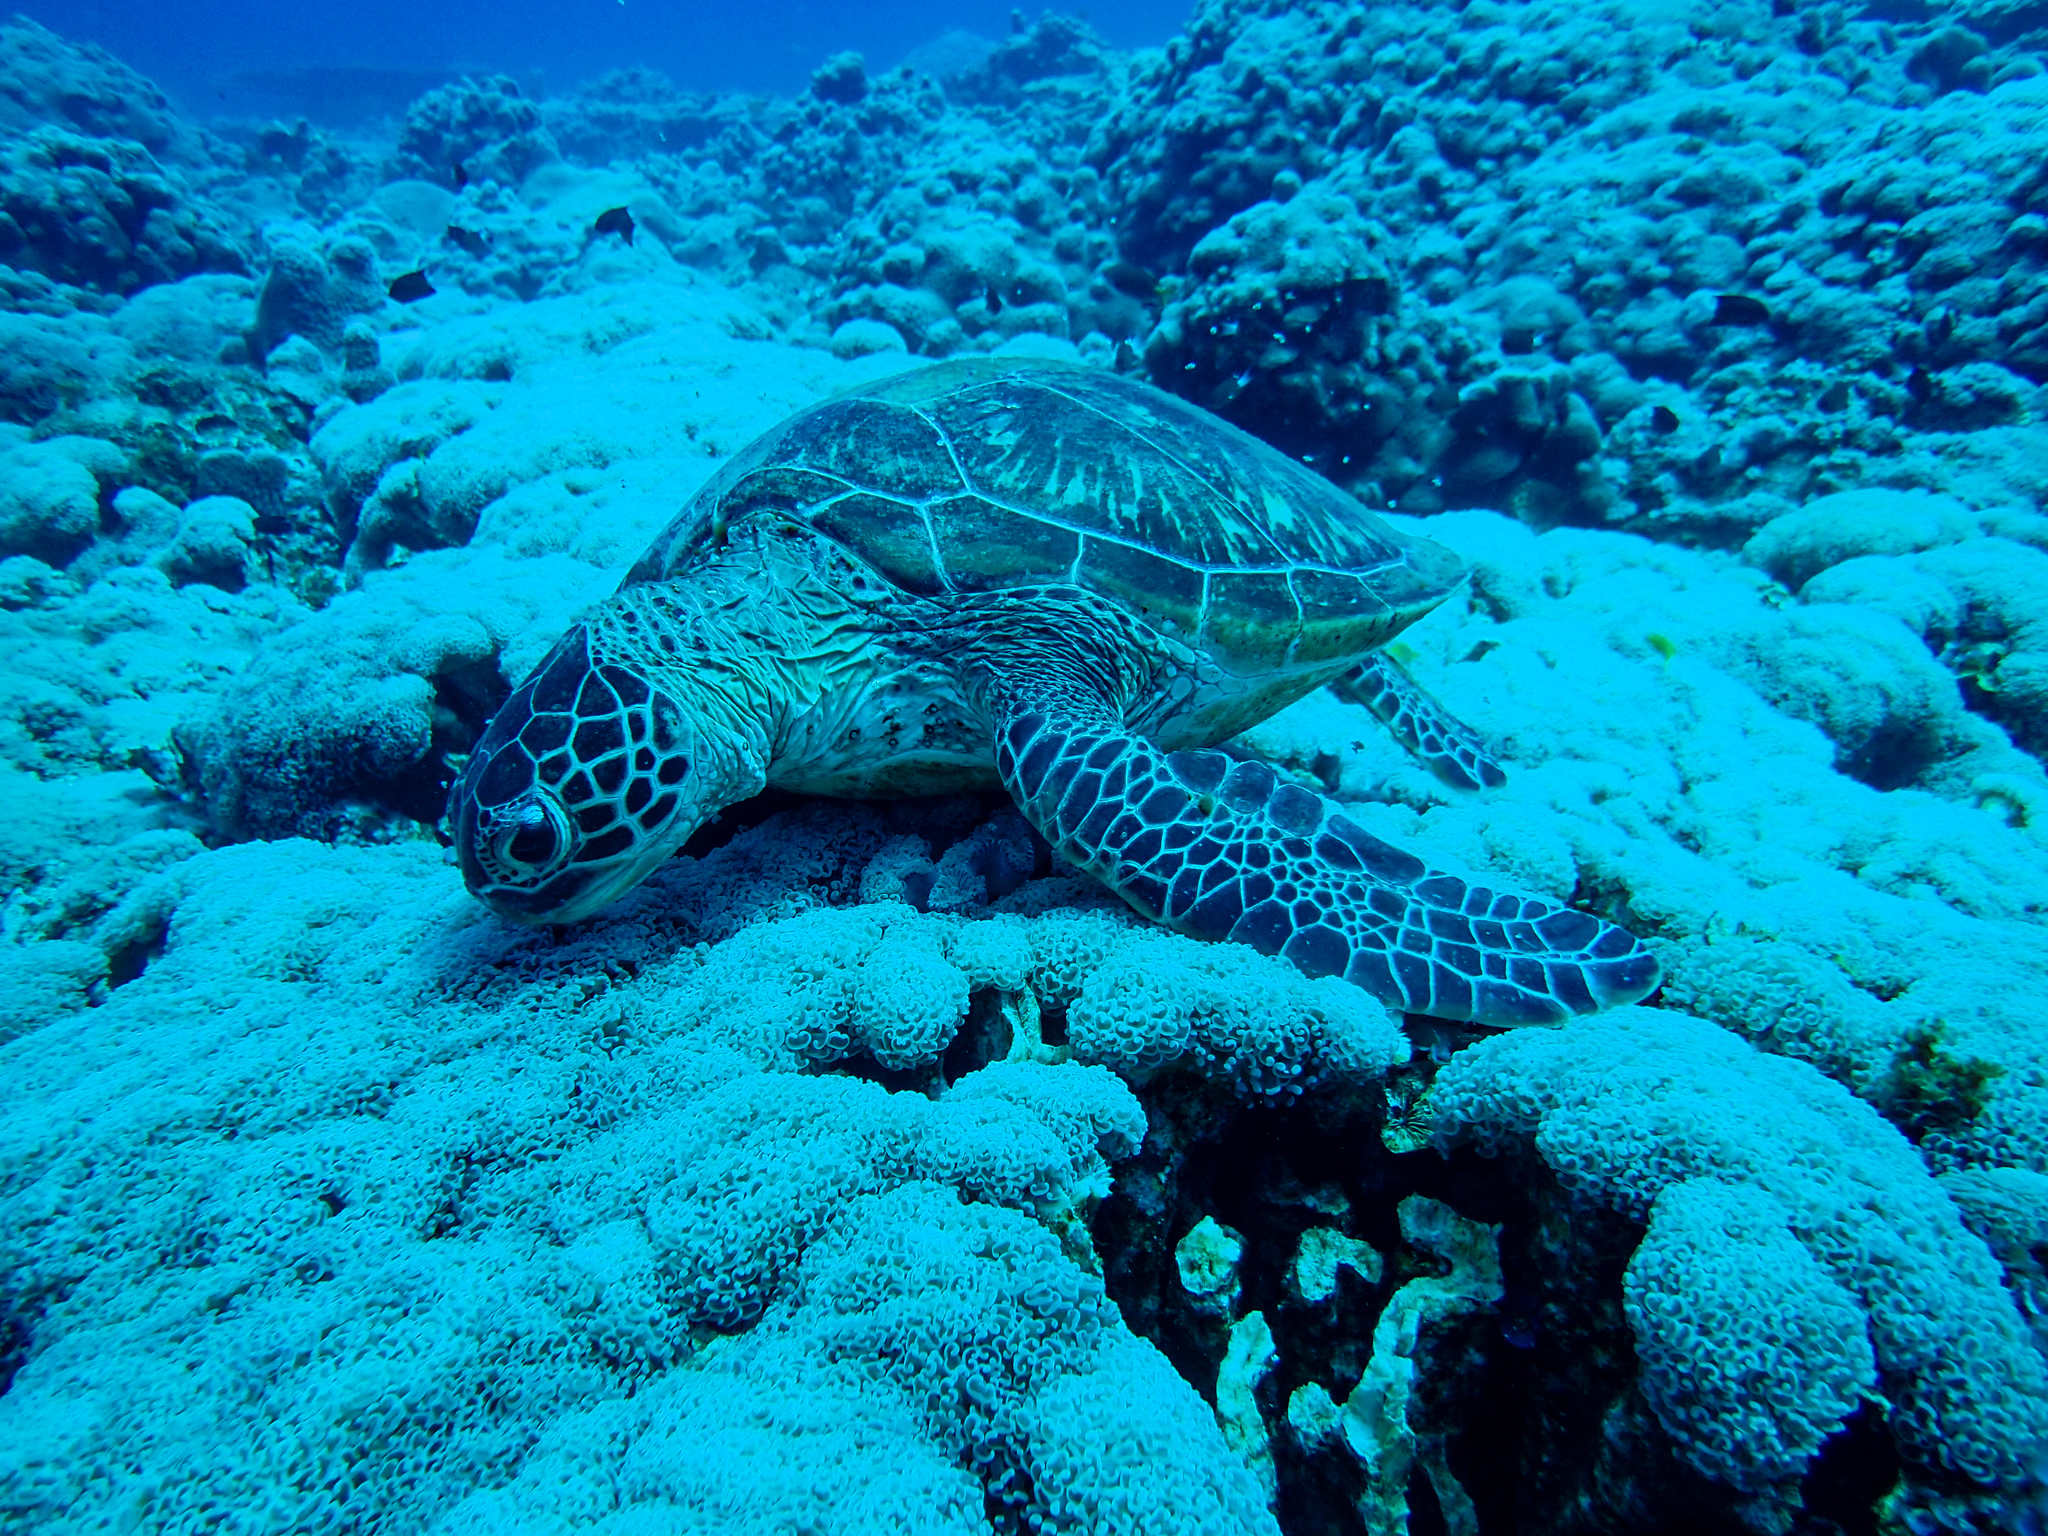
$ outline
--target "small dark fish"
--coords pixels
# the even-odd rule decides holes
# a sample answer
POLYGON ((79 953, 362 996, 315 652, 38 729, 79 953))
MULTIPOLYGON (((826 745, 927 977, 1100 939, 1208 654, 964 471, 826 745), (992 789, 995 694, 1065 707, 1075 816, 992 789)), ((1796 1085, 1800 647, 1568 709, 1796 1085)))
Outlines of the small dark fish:
POLYGON ((469 177, 463 161, 458 160, 453 163, 453 176, 456 189, 461 190, 467 187, 469 177))
POLYGON ((987 286, 985 294, 985 301, 988 312, 992 314, 1000 313, 1003 306, 1003 301, 996 285, 992 283, 987 286))
POLYGON ((618 234, 628 244, 632 243, 635 225, 627 207, 622 206, 601 212, 592 228, 592 237, 608 234, 618 234))
POLYGON ((1828 386, 1817 399, 1816 403, 1819 409, 1832 413, 1840 412, 1848 407, 1852 398, 1852 391, 1847 381, 1837 381, 1828 386))
POLYGON ((444 238, 473 257, 481 257, 489 247, 491 239, 487 233, 468 229, 451 223, 444 231, 444 238))
POLYGON ((423 269, 416 269, 393 279, 387 286, 387 292, 392 299, 401 303, 412 303, 430 296, 436 292, 423 269))
POLYGON ((1659 433, 1668 434, 1676 430, 1680 424, 1680 419, 1676 412, 1663 405, 1659 405, 1653 408, 1651 421, 1654 428, 1659 433))
POLYGON ((1158 278, 1133 262, 1119 260, 1106 267, 1103 274, 1112 287, 1125 295, 1142 300, 1156 299, 1158 290, 1158 278))
POLYGON ((1750 296, 1738 294, 1718 294, 1712 325, 1756 326, 1767 324, 1771 318, 1769 309, 1759 300, 1750 296))

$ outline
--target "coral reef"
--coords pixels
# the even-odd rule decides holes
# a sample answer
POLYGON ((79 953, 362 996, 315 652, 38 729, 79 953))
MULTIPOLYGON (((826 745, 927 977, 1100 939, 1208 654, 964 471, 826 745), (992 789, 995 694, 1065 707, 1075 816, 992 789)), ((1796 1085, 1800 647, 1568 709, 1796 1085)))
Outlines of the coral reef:
POLYGON ((298 336, 318 349, 337 349, 352 318, 381 309, 387 296, 378 277, 375 253, 364 240, 347 237, 323 252, 289 239, 272 243, 267 271, 258 294, 249 345, 253 358, 266 361, 288 338, 298 336))
MULTIPOLYGON (((1606 456, 1493 477, 1474 472, 1469 445, 1436 444, 1444 458, 1355 458, 1344 478, 1424 509, 1528 496, 1546 520, 1649 522, 1723 541, 1772 506, 1868 481, 1948 488, 1939 434, 2028 424, 2038 383, 2032 311, 1999 296, 2028 291, 2040 256, 2027 147, 2040 129, 2045 77, 2025 49, 1980 47, 1966 88, 1945 90, 1918 60, 1943 55, 1932 35, 1749 6, 1649 20, 1624 11, 1531 5, 1358 7, 1223 0, 1198 7, 1184 36, 1147 61, 1088 147, 1123 212, 1117 236, 1125 258, 1162 273, 1194 272, 1196 250, 1256 205, 1325 187, 1371 210, 1398 282, 1391 348, 1426 360, 1403 384, 1404 400, 1441 416, 1454 396, 1505 366, 1568 377, 1585 423, 1605 437, 1606 456)), ((1341 440, 1354 426, 1343 408, 1292 423, 1300 437, 1341 440)), ((1378 356, 1361 356, 1352 393, 1383 372, 1378 356)))
POLYGON ((1145 344, 1148 369, 1190 399, 1236 420, 1329 473, 1340 474, 1355 458, 1362 463, 1402 433, 1421 358, 1403 356, 1389 329, 1398 286, 1384 254, 1385 237, 1348 197, 1320 188, 1253 205, 1204 236, 1188 257, 1188 283, 1178 291, 1145 344))
MULTIPOLYGON (((135 1450, 173 1498, 289 1477, 304 1517, 499 1519, 583 1508, 596 1484, 628 1480, 634 1507, 715 1513, 743 1491, 702 1457, 671 1464, 658 1448, 673 1428, 814 1382, 816 1411, 873 1420, 920 1473, 900 1496, 926 1522, 960 1498, 1107 1530, 1148 1530, 1169 1509, 1199 1528, 1267 1529, 1254 1486, 1193 1391, 1124 1330, 1088 1265, 1085 1214, 1146 1129, 1135 1097, 1105 1067, 1015 1059, 960 1064, 934 1098, 804 1068, 853 1055, 886 1075, 893 1061, 934 1065, 966 1018, 967 990, 1026 989, 1036 953, 1078 954, 1062 919, 1006 920, 1021 945, 1010 960, 971 924, 883 904, 753 924, 700 960, 659 916, 643 928, 642 977, 592 993, 540 941, 477 922, 427 849, 331 849, 285 840, 174 861, 86 931, 118 975, 99 1007, 54 1028, 80 1030, 45 1082, 91 1098, 109 1156, 58 1174, 20 1120, 7 1141, 9 1317, 76 1320, 7 1393, 10 1498, 38 1510, 90 1496, 91 1467, 43 1436, 74 1409, 135 1450), (247 1268, 253 1287, 218 1325, 188 1334, 174 1318, 203 1293, 154 1311, 165 1371, 111 1401, 92 1395, 94 1291, 188 1265, 191 1242, 247 1268), (309 1306, 341 1328, 330 1346, 222 1411, 244 1431, 200 1455, 162 1415, 181 1372, 248 1355, 309 1306), (959 1007, 917 1048, 905 1044, 907 956, 958 975, 959 1007), (196 1099, 132 1102, 126 1085, 167 1061, 215 1058, 196 1099), (333 1394, 399 1350, 410 1353, 409 1383, 366 1418, 333 1394), (518 1478, 457 1503, 476 1472, 531 1444, 518 1478), (452 1030, 498 1066, 481 1078, 438 1059, 452 1030), (150 1216, 123 1206, 131 1179, 185 1192, 150 1216), (367 1053, 340 1042, 341 1019, 369 1013, 387 1039, 367 1053), (553 1040, 546 1080, 504 1091, 537 1039, 553 1040), (155 1019, 142 1061, 118 1044, 129 1013, 155 1019), (153 1117, 152 1154, 112 1154, 135 1130, 130 1112, 153 1117), (373 1475, 332 1486, 321 1469, 369 1458, 373 1475), (82 1293, 75 1266, 92 1255, 113 1266, 82 1293), (57 1210, 44 1176, 84 1180, 57 1210), (240 1150, 221 1161, 217 1132, 232 1123, 240 1150), (272 1070, 283 1051, 300 1055, 301 1072, 272 1070), (485 1378, 503 1389, 459 1408, 485 1378), (476 986, 484 953, 500 983, 476 986)), ((753 1494, 775 1509, 862 1476, 805 1416, 756 1421, 756 1452, 791 1458, 784 1482, 753 1494)), ((783 838, 756 830, 708 860, 696 882, 664 893, 675 909, 714 908, 759 855, 794 873, 783 838)), ((886 845, 882 827, 818 826, 835 861, 886 845)))
POLYGON ((26 1528, 1092 1532, 2031 1531, 2048 1522, 2048 513, 2048 74, 2023 11, 1507 0, 1204 0, 1168 45, 1125 55, 1062 15, 912 54, 822 57, 792 98, 690 93, 641 68, 556 91, 484 74, 434 86, 384 131, 189 121, 132 69, 23 18, 0 27, 0 1181, 0 1508, 26 1528), (1471 566, 1470 587, 1398 639, 1396 658, 1500 754, 1507 782, 1460 791, 1417 767, 1355 701, 1324 690, 1218 745, 1325 796, 1376 837, 1622 923, 1655 945, 1666 986, 1644 1007, 1507 1036, 1388 1011, 1354 988, 1152 929, 1052 853, 1001 794, 829 803, 772 790, 717 817, 643 886, 585 924, 514 930, 468 900, 442 846, 445 788, 506 693, 723 463, 791 410, 931 357, 1041 355, 1136 373, 1248 427, 1471 566))

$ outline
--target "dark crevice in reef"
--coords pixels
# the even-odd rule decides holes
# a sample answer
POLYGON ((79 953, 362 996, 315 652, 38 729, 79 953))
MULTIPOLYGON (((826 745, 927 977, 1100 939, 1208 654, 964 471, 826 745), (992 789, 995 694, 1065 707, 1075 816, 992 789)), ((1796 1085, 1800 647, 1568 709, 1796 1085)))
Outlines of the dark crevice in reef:
POLYGON ((11 1308, 0 1314, 0 1396, 4 1396, 9 1392, 16 1375, 28 1356, 31 1331, 27 1323, 19 1313, 11 1308))
POLYGON ((167 913, 145 925, 125 942, 109 951, 107 958, 107 980, 109 988, 116 988, 138 979, 153 962, 162 955, 168 941, 169 918, 167 913))
MULTIPOLYGON (((1717 1536, 1744 1529, 1735 1495, 1682 1462, 1639 1390, 1632 1336, 1621 1306, 1623 1271, 1643 1232, 1637 1222, 1576 1200, 1545 1170, 1484 1159, 1472 1151, 1391 1153, 1380 1138, 1384 1119, 1376 1084, 1349 1095, 1326 1088, 1288 1107, 1248 1106, 1227 1088, 1171 1072, 1140 1089, 1150 1128, 1142 1150, 1118 1168, 1115 1190, 1091 1223, 1108 1290, 1132 1330, 1153 1343, 1212 1404, 1231 1320, 1258 1309, 1272 1331, 1279 1361, 1254 1393, 1274 1453, 1280 1526, 1290 1536, 1365 1533, 1368 1477, 1338 1436, 1316 1447, 1300 1444, 1287 1424, 1290 1397, 1313 1382, 1341 1404, 1368 1368, 1377 1318, 1400 1285, 1450 1266, 1403 1241, 1396 1210, 1410 1194, 1438 1200, 1469 1220, 1498 1226, 1503 1295, 1497 1306, 1426 1325, 1412 1353, 1418 1367, 1408 1422, 1437 1441, 1485 1536, 1717 1536), (1181 1285, 1174 1246, 1205 1216, 1241 1235, 1240 1296, 1227 1314, 1206 1308, 1181 1285), (1385 1259, 1377 1281, 1345 1267, 1326 1299, 1304 1298, 1288 1277, 1304 1231, 1326 1226, 1371 1244, 1385 1259)), ((1881 1422, 1860 1413, 1814 1460, 1791 1536, 1876 1536, 1874 1509, 1900 1471, 1881 1422)), ((1432 1536, 1453 1528, 1419 1462, 1406 1488, 1410 1536, 1432 1536)))
POLYGON ((1801 1484, 1801 1500, 1804 1506, 1801 1529, 1820 1536, 1876 1536, 1880 1528, 1876 1506, 1899 1481, 1903 1467, 1880 1410, 1867 1403, 1853 1413, 1842 1429, 1824 1443, 1801 1484))
POLYGON ((495 656, 443 667, 430 677, 434 693, 429 751, 407 772, 378 786, 374 799, 399 814, 432 827, 445 813, 449 788, 457 774, 456 763, 472 750, 491 718, 499 711, 512 690, 501 675, 495 656))
POLYGON ((807 797, 771 786, 755 796, 726 807, 700 826, 681 847, 679 855, 691 858, 703 858, 777 814, 798 808, 807 803, 807 797))

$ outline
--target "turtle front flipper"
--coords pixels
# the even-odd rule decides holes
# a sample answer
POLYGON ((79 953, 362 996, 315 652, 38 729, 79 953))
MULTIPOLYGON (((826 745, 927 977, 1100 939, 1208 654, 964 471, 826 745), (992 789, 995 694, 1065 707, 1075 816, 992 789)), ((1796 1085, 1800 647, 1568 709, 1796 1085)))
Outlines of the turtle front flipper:
POLYGON ((1331 684, 1337 692, 1366 708, 1407 748, 1440 779, 1456 788, 1475 789, 1505 784, 1505 772, 1474 731, 1456 718, 1390 657, 1376 652, 1331 684))
POLYGON ((1658 962, 1635 937, 1614 925, 1540 899, 1495 891, 1438 871, 1367 832, 1337 804, 1279 779, 1270 768, 1211 750, 1162 753, 1092 700, 1010 698, 995 711, 995 758, 1003 782, 1025 813, 1064 859, 1103 880, 1143 915, 1196 938, 1233 940, 1285 957, 1310 976, 1341 975, 1395 1009, 1495 1026, 1546 1024, 1643 998, 1660 982, 1658 962))

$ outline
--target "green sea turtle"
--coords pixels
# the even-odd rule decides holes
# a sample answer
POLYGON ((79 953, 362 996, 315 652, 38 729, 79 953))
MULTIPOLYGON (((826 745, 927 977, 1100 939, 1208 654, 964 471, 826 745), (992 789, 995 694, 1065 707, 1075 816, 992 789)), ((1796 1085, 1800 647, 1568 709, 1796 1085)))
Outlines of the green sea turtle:
POLYGON ((1442 546, 1401 534, 1285 455, 1177 398, 1102 370, 975 358, 897 375, 802 410, 745 448, 709 481, 632 569, 615 595, 573 626, 491 721, 450 795, 455 845, 469 890, 506 917, 526 923, 579 921, 632 888, 716 812, 769 786, 837 797, 895 797, 1002 785, 1059 854, 1171 929, 1282 954, 1310 975, 1341 974, 1397 1009, 1494 1025, 1550 1022, 1643 997, 1658 983, 1658 963, 1631 934, 1592 916, 1441 873, 1369 833, 1339 805, 1211 747, 1327 682, 1346 685, 1447 778, 1473 784, 1500 776, 1478 743, 1378 650, 1460 586, 1466 571, 1442 546))

